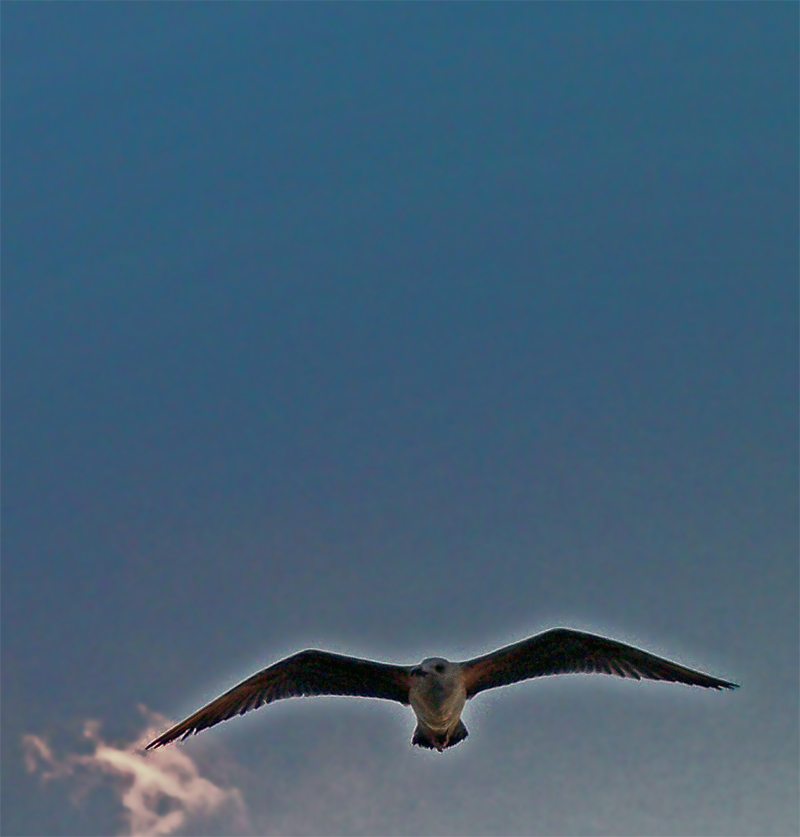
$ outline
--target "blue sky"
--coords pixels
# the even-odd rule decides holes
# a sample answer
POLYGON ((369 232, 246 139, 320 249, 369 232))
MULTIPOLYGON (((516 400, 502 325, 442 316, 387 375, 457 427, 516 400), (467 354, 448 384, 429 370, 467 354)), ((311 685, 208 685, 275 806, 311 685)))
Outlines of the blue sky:
POLYGON ((173 721, 279 657, 308 646, 407 663, 435 653, 462 660, 560 623, 608 634, 743 684, 734 695, 586 677, 554 678, 484 695, 467 708, 468 741, 441 757, 410 748, 411 714, 384 703, 335 699, 286 702, 205 733, 180 751, 198 775, 242 798, 237 820, 195 812, 175 833, 785 834, 798 831, 797 448, 798 10, 795 4, 68 4, 8 4, 3 11, 3 831, 10 834, 125 834, 122 790, 134 774, 98 772, 95 745, 129 753, 155 712, 173 721), (28 771, 24 735, 50 748, 28 771))

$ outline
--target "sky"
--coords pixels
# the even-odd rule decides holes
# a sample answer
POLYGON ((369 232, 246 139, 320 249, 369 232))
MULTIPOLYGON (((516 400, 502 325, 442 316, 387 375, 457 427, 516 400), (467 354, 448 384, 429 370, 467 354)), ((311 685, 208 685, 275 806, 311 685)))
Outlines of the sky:
POLYGON ((786 835, 798 833, 798 6, 790 3, 614 4, 11 4, 3 5, 2 832, 11 835, 210 834, 786 835), (436 654, 461 661, 557 625, 602 633, 742 685, 733 693, 581 675, 546 678, 482 694, 464 712, 470 738, 442 755, 411 747, 412 713, 389 702, 333 698, 283 701, 145 757, 140 744, 253 672, 308 646, 406 665, 436 654))

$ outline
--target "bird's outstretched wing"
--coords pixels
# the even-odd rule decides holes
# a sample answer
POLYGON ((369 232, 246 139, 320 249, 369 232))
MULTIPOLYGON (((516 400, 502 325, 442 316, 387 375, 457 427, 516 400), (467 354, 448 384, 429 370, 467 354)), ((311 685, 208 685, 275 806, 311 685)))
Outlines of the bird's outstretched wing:
POLYGON ((276 700, 298 696, 327 695, 360 696, 393 700, 405 704, 409 704, 409 668, 348 657, 318 650, 305 650, 277 663, 252 676, 167 731, 146 746, 148 750, 170 743, 276 700))
POLYGON ((483 656, 461 664, 468 698, 484 690, 544 675, 584 672, 596 672, 631 678, 670 681, 716 689, 734 689, 737 685, 690 669, 631 646, 607 638, 563 628, 556 628, 483 656))

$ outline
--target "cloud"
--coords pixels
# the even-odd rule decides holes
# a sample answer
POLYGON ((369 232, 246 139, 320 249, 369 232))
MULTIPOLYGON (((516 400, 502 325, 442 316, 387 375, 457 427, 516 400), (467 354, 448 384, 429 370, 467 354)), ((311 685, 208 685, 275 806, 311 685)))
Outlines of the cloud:
POLYGON ((101 739, 99 722, 91 721, 85 723, 83 734, 94 750, 89 754, 71 753, 58 757, 44 738, 31 734, 23 735, 23 748, 26 766, 29 772, 40 774, 42 781, 67 780, 74 782, 73 803, 80 804, 89 788, 106 779, 110 780, 123 809, 127 829, 122 834, 137 835, 171 835, 202 824, 218 823, 223 833, 252 833, 247 810, 241 793, 237 787, 225 788, 200 775, 199 765, 180 748, 166 748, 152 754, 145 754, 142 747, 164 727, 165 719, 140 707, 148 720, 147 726, 129 747, 116 747, 101 739))

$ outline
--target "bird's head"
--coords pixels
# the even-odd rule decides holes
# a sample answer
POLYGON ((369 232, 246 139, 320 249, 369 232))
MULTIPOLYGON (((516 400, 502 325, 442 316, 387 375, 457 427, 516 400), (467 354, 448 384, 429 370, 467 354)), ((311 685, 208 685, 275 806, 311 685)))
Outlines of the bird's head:
POLYGON ((412 677, 423 679, 430 678, 437 680, 443 680, 448 679, 454 673, 456 668, 453 663, 443 658, 434 657, 425 659, 418 665, 412 668, 410 673, 412 677))

